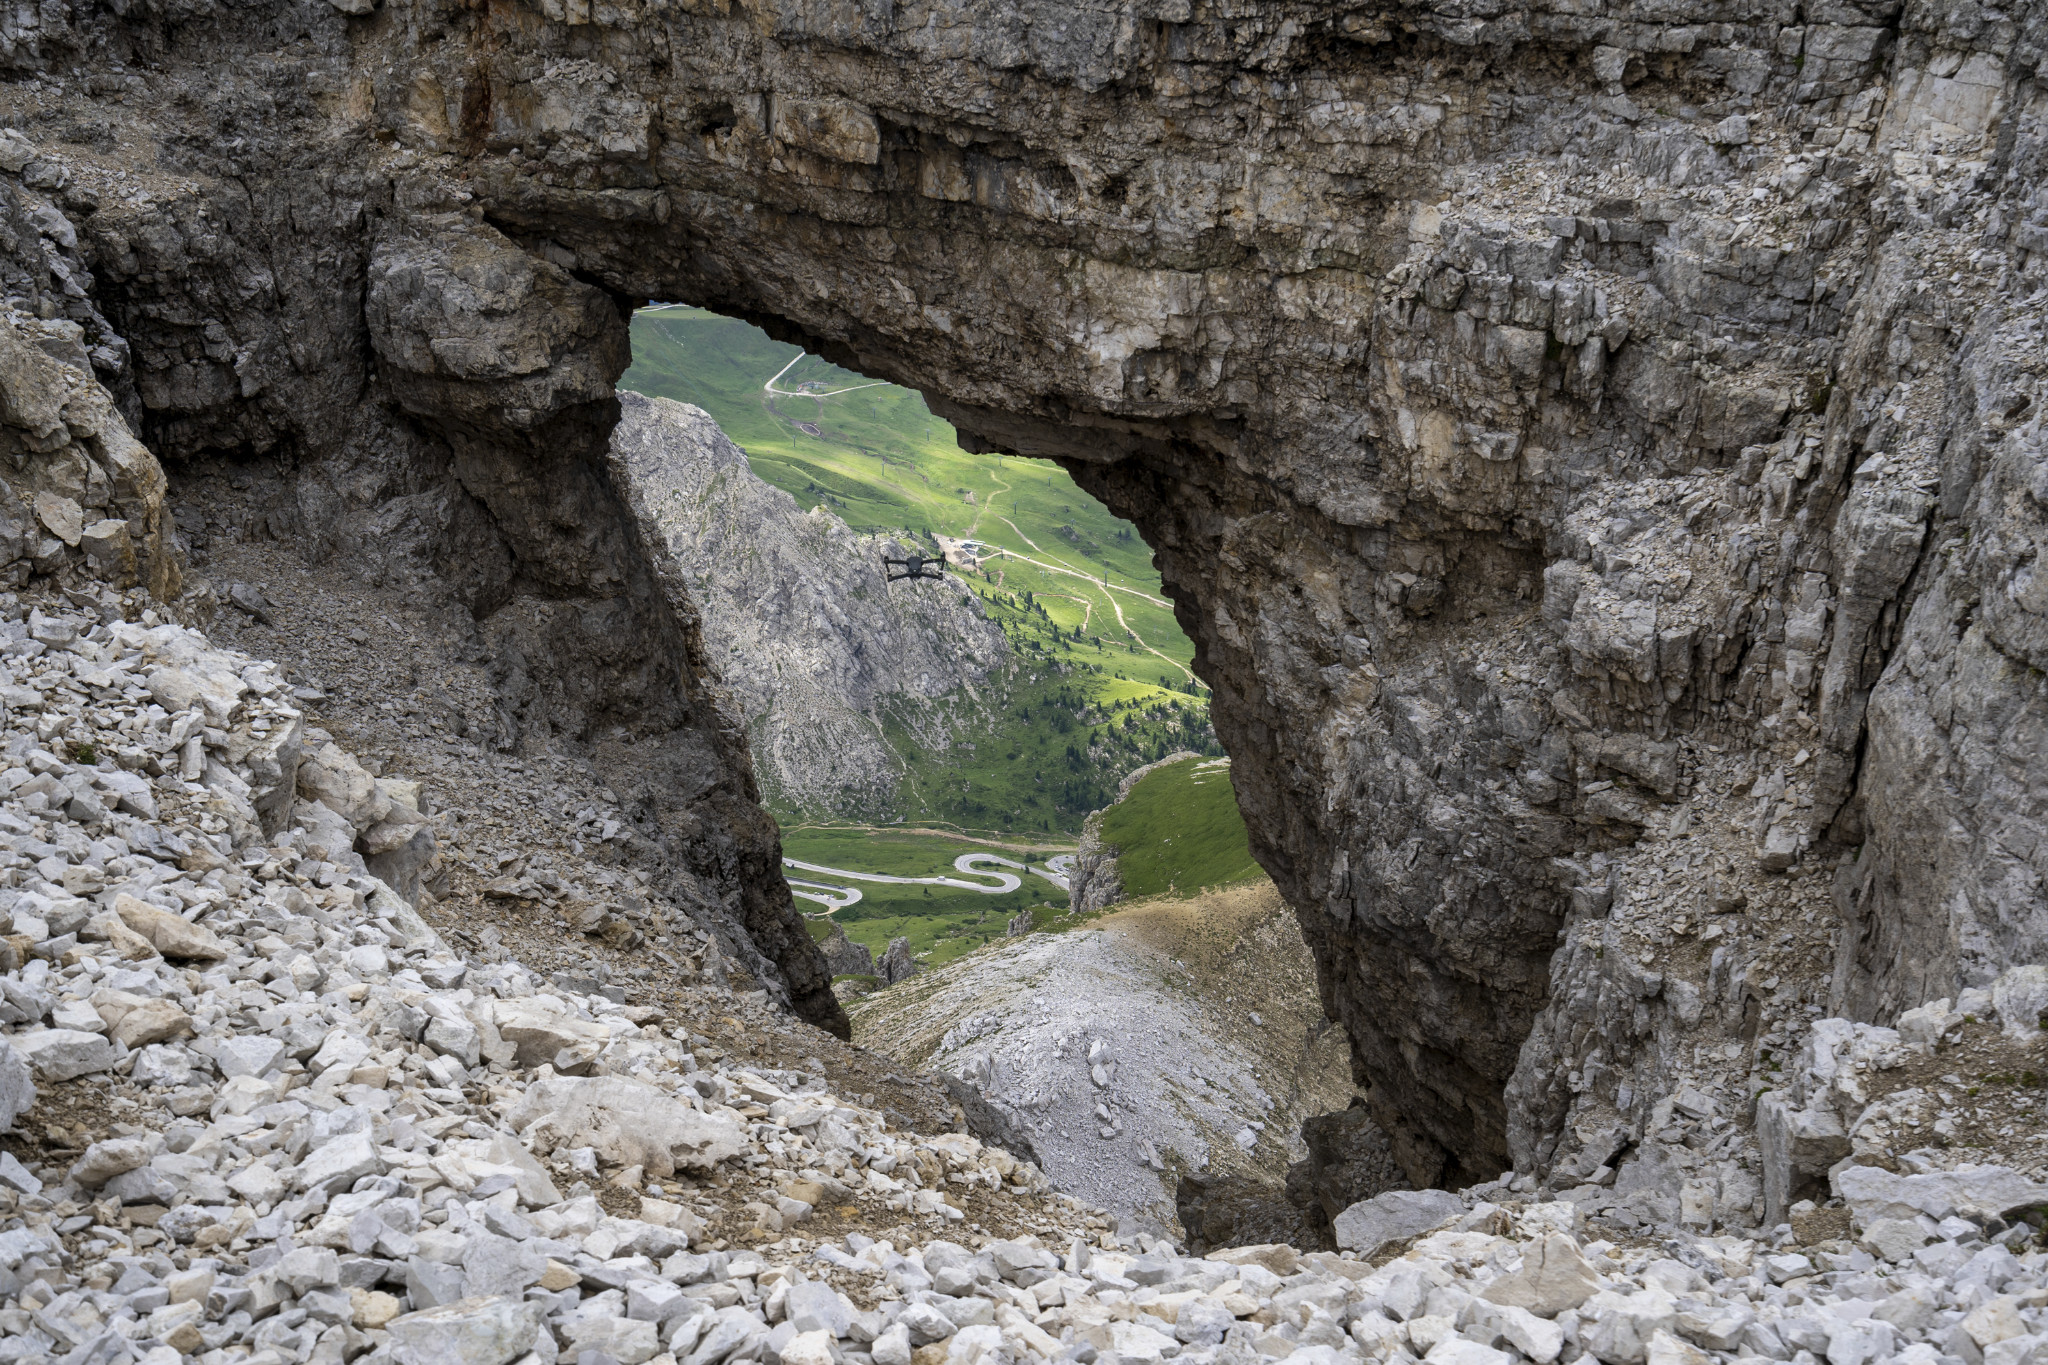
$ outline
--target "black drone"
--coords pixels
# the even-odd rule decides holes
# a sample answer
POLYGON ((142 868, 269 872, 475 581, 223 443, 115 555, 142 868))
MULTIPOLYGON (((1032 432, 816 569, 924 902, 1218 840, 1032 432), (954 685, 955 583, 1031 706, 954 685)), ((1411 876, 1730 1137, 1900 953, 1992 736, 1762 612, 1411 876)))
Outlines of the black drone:
POLYGON ((902 559, 884 557, 886 581, 891 582, 912 579, 943 580, 944 560, 913 555, 902 559))

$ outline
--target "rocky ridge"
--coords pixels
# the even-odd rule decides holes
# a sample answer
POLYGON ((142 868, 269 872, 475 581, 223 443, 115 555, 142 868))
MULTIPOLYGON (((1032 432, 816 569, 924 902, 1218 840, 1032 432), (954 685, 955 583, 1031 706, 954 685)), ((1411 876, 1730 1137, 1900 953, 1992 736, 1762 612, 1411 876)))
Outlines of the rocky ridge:
POLYGON ((620 420, 610 436, 614 466, 643 517, 651 519, 701 615, 707 650, 747 720, 751 754, 765 795, 786 809, 883 823, 904 812, 905 746, 936 753, 975 736, 986 690, 1000 687, 1012 656, 999 628, 979 614, 974 598, 955 584, 888 586, 880 558, 911 553, 895 540, 855 534, 824 506, 802 513, 791 496, 754 476, 744 455, 700 408, 622 391, 620 420))
MULTIPOLYGON (((1686 1185, 1676 1227, 1638 1218, 1603 1174, 1556 1197, 1527 1174, 1468 1189, 1386 1193, 1346 1207, 1332 1222, 1343 1256, 1264 1244, 1184 1258, 1169 1241, 1123 1238, 1013 1155, 961 1133, 908 1133, 825 1083, 822 1064, 745 1066, 679 1018, 730 1012, 765 1027, 775 1002, 720 984, 713 933, 677 918, 665 935, 686 961, 657 1007, 587 978, 545 980, 507 952, 462 957, 362 856, 410 855, 388 866, 433 914, 430 794, 313 735, 302 708, 320 695, 170 619, 146 595, 77 581, 0 605, 9 768, 0 772, 7 934, 0 941, 0 1109, 17 1134, 0 1157, 0 1317, 8 1359, 215 1365, 550 1365, 985 1365, 1014 1361, 1490 1365, 1692 1365, 1748 1359, 2025 1365, 2048 1346, 2048 1253, 2037 1248, 2048 1189, 2022 1170, 1959 1161, 1971 1140, 2025 1138, 2011 1122, 1965 1131, 1941 1091, 1900 1084, 1923 1067, 2039 1064, 2048 972, 2019 968, 1985 990, 1909 1012, 1894 1030, 1829 1018, 1811 1027, 1786 1088, 1764 1098, 1767 1196, 1789 1220, 1754 1238, 1686 1185)), ((245 590, 228 596, 253 623, 287 610, 245 590)), ((1711 1127, 1726 1121, 1689 1091, 1672 1102, 1711 1127)))

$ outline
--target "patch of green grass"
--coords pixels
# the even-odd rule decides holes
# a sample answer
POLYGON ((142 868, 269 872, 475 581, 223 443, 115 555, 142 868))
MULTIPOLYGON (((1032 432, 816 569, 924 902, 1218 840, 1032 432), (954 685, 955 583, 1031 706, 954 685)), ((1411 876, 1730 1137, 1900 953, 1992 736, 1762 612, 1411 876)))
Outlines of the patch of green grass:
POLYGON ((913 955, 932 954, 928 961, 945 961, 1005 935, 1010 918, 1061 893, 1049 886, 1027 887, 1002 895, 985 895, 946 888, 860 883, 864 900, 833 915, 853 941, 865 944, 879 957, 893 937, 908 937, 913 955))
POLYGON ((1235 799, 1228 766, 1191 759, 1163 766, 1136 783, 1125 800, 1107 809, 1102 820, 1101 839, 1118 850, 1118 865, 1127 896, 1134 898, 1174 891, 1191 895, 1206 887, 1227 885, 1264 875, 1249 851, 1247 833, 1235 799))
MULTIPOLYGON (((1077 831, 1087 814, 1112 802, 1121 774, 1181 748, 1207 753, 1220 753, 1203 700, 1093 669, 1071 668, 1064 673, 1049 668, 1018 680, 1005 696, 992 700, 984 729, 944 750, 922 752, 911 762, 905 786, 930 821, 945 821, 968 831, 1002 833, 1015 837, 1077 831)), ((896 738, 899 752, 916 752, 908 733, 896 738)))

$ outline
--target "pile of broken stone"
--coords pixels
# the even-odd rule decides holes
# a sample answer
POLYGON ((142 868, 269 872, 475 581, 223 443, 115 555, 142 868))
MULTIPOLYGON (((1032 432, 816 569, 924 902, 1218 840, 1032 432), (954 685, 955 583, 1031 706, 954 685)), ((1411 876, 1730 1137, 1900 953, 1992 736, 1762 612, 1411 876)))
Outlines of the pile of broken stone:
POLYGON ((414 784, 373 777, 332 742, 307 750, 302 716, 272 669, 159 617, 143 598, 110 593, 29 604, 0 597, 0 702, 7 707, 0 775, 0 1133, 61 1115, 95 1138, 74 1159, 39 1165, 25 1142, 0 1155, 0 1360, 283 1362, 346 1360, 650 1359, 675 1346, 683 1310, 760 1303, 776 1279, 759 1251, 731 1251, 714 1224, 766 1242, 829 1202, 942 1224, 964 1222, 958 1190, 1011 1191, 1049 1225, 1090 1223, 1071 1201, 1050 1199, 1036 1170, 963 1134, 905 1135, 799 1072, 698 1065, 687 1030, 661 1028, 655 1010, 538 981, 517 962, 468 965, 367 864, 361 849, 402 849, 420 823, 414 784), (739 1209, 722 1189, 762 1190, 739 1209))
POLYGON ((170 1365, 556 1365, 1000 1365, 1004 1362, 1430 1361, 1430 1365, 1541 1365, 1591 1356, 1610 1365, 1689 1365, 1706 1357, 2026 1365, 2048 1350, 2048 1268, 2020 1214, 2048 1192, 1996 1167, 1904 1174, 1852 1165, 1833 1174, 1864 1237, 1797 1249, 1788 1226, 1761 1240, 1670 1231, 1652 1245, 1590 1240, 1578 1203, 1532 1198, 1527 1181, 1377 1196, 1337 1220, 1349 1256, 1250 1246, 1191 1259, 1150 1238, 1125 1248, 1028 1165, 963 1134, 904 1134, 802 1073, 699 1064, 690 1035, 644 1008, 537 980, 517 962, 464 963, 357 851, 407 846, 418 794, 306 733, 290 691, 269 668, 156 616, 139 598, 0 603, 6 765, 0 772, 0 908, 9 917, 0 981, 0 1129, 61 1113, 94 1139, 60 1160, 15 1139, 0 1160, 0 1361, 170 1365), (1041 1232, 998 1240, 968 1220, 1007 1200, 1041 1232), (822 1231, 842 1209, 887 1212, 892 1239, 822 1231))

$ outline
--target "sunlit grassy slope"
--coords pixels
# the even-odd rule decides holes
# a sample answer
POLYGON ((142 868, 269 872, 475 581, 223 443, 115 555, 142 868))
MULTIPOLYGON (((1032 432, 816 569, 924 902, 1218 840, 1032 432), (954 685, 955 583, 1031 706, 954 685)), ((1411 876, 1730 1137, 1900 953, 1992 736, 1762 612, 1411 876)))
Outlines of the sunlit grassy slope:
POLYGON ((746 452, 756 474, 788 491, 806 508, 823 502, 857 529, 974 540, 992 550, 983 574, 967 576, 1026 662, 1066 660, 1152 687, 1188 688, 1192 650, 1165 602, 1149 550, 1131 527, 1079 489, 1061 469, 1049 463, 961 451, 949 424, 932 415, 917 392, 838 369, 739 321, 690 307, 643 309, 633 320, 634 362, 620 386, 701 405, 746 452))
POLYGON ((1127 897, 1134 899, 1174 891, 1184 895, 1265 875, 1250 854, 1247 832, 1235 800, 1228 764, 1189 759, 1158 767, 1135 784, 1124 800, 1106 809, 1102 820, 1101 839, 1118 850, 1118 866, 1127 897))

